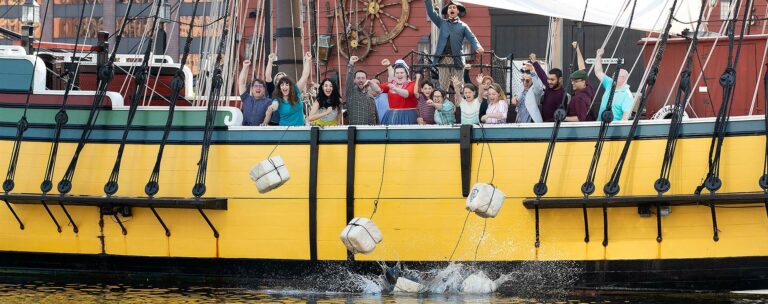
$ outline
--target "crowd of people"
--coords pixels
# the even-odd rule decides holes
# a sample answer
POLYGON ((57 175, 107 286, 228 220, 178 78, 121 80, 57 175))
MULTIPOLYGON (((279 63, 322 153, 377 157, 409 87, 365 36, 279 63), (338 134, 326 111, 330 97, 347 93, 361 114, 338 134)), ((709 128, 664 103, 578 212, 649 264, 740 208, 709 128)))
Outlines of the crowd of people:
MULTIPOLYGON (((277 58, 275 54, 269 54, 264 79, 247 80, 251 62, 244 60, 238 81, 244 117, 243 125, 252 126, 267 125, 294 126, 315 125, 319 126, 348 125, 424 125, 535 123, 555 121, 556 110, 563 104, 567 105, 565 121, 593 121, 600 118, 606 110, 609 96, 613 95, 612 110, 613 120, 627 120, 632 111, 633 97, 627 83, 628 71, 619 70, 613 94, 605 93, 597 117, 593 117, 589 112, 596 91, 589 83, 584 59, 576 42, 572 45, 577 54, 579 69, 568 76, 574 93, 569 95, 563 83, 563 72, 556 68, 545 71, 535 54, 531 54, 522 69, 521 90, 512 96, 506 96, 504 89, 491 76, 480 74, 472 82, 467 71, 470 67, 466 64, 461 53, 461 45, 465 40, 470 42, 474 51, 480 53, 485 52, 468 26, 458 19, 466 14, 466 9, 456 1, 449 1, 441 10, 443 17, 437 15, 430 2, 426 0, 428 17, 438 28, 440 33, 434 58, 438 72, 437 82, 433 82, 421 73, 411 73, 410 67, 401 59, 392 64, 386 59, 381 63, 388 68, 387 82, 383 83, 355 67, 360 58, 351 55, 347 68, 343 95, 338 82, 329 78, 308 86, 312 56, 305 52, 302 75, 296 82, 283 73, 278 73, 272 78, 273 63, 277 58), (311 97, 303 100, 302 95, 311 97)), ((596 53, 594 71, 606 93, 614 88, 613 79, 604 73, 601 62, 603 53, 602 48, 596 53)))

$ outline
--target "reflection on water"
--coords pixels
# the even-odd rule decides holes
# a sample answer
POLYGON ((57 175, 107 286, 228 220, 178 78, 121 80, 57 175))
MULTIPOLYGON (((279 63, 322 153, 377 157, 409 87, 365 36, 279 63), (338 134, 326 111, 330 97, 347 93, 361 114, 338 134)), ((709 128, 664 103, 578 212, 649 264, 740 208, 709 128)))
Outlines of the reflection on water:
POLYGON ((233 288, 205 288, 201 287, 171 288, 134 287, 119 285, 82 285, 74 284, 56 285, 37 282, 28 284, 0 284, 0 303, 219 303, 405 303, 543 303, 564 303, 568 304, 595 303, 667 303, 671 304, 686 303, 735 303, 739 304, 768 303, 768 300, 746 297, 739 298, 728 295, 696 294, 645 294, 641 293, 605 294, 598 296, 586 296, 581 293, 570 293, 565 298, 556 300, 544 300, 532 298, 525 298, 497 293, 493 295, 473 296, 455 294, 422 296, 412 295, 390 295, 300 291, 302 290, 277 290, 265 288, 255 289, 233 288))

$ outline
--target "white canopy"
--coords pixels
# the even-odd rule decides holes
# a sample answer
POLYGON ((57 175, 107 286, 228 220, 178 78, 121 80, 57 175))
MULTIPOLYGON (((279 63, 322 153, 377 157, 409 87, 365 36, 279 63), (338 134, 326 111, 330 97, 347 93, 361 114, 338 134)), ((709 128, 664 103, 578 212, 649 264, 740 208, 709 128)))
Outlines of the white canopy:
MULTIPOLYGON (((656 32, 663 32, 673 0, 462 0, 463 3, 468 3, 552 17, 581 21, 588 1, 588 5, 584 19, 585 22, 609 25, 616 23, 618 27, 627 27, 634 2, 637 1, 634 17, 631 28, 638 30, 656 32), (620 16, 618 23, 615 19, 620 16)), ((701 7, 701 0, 678 0, 675 16, 672 26, 671 33, 679 33, 687 28, 693 30, 701 7)))

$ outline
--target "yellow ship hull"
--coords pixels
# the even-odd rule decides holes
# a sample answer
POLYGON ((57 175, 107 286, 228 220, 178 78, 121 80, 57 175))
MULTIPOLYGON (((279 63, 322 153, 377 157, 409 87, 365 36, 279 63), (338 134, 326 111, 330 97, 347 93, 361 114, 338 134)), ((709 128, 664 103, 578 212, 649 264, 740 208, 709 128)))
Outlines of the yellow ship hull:
MULTIPOLYGON (((98 206, 65 206, 79 232, 74 232, 62 207, 50 202, 50 210, 63 228, 59 233, 42 203, 10 204, 24 225, 23 231, 9 209, 0 209, 0 252, 16 259, 37 255, 140 257, 162 261, 190 259, 263 263, 273 261, 310 265, 315 262, 372 261, 442 262, 455 261, 475 261, 492 264, 531 261, 576 261, 594 273, 604 265, 651 265, 685 274, 684 264, 695 260, 707 265, 719 260, 748 268, 768 276, 762 269, 768 256, 768 220, 764 205, 752 203, 721 205, 715 207, 719 240, 714 242, 711 209, 707 204, 672 206, 669 215, 661 218, 663 240, 658 242, 656 216, 641 217, 636 207, 608 208, 605 229, 602 208, 589 208, 587 231, 581 208, 541 209, 539 216, 540 247, 536 247, 535 211, 523 205, 523 200, 533 198, 532 187, 538 180, 548 143, 542 138, 523 138, 513 134, 547 134, 552 127, 511 126, 473 130, 470 172, 461 166, 462 144, 458 140, 459 128, 408 129, 358 128, 355 145, 341 141, 348 133, 345 128, 331 128, 315 131, 320 136, 313 146, 310 128, 261 130, 232 127, 219 133, 210 152, 206 197, 227 198, 226 210, 204 210, 219 235, 215 237, 197 209, 155 208, 172 234, 168 237, 149 208, 132 208, 132 217, 118 215, 127 235, 112 215, 102 215, 98 206), (348 221, 348 211, 355 217, 372 217, 385 237, 372 254, 350 256, 338 236, 348 221), (491 182, 508 195, 497 218, 483 219, 465 210, 463 174, 472 182, 491 182), (250 167, 266 158, 278 144, 274 154, 283 157, 291 174, 290 182, 271 192, 261 195, 249 177, 250 167), (249 139, 265 132, 272 134, 269 140, 249 139), (354 187, 352 204, 347 191, 350 184, 354 187), (349 147, 356 155, 348 161, 349 147), (457 134, 449 139, 439 137, 445 134, 457 134)), ((758 118, 735 120, 724 145, 720 174, 724 184, 718 193, 743 193, 762 192, 758 184, 765 156, 765 136, 758 118)), ((546 197, 581 197, 580 187, 586 177, 594 149, 594 136, 580 137, 597 129, 592 123, 564 127, 564 137, 556 143, 546 197)), ((620 183, 620 197, 656 195, 652 184, 658 177, 666 140, 662 135, 667 125, 656 121, 641 125, 641 136, 632 143, 620 183)), ((691 194, 706 174, 710 140, 705 134, 712 121, 703 120, 687 125, 678 146, 671 173, 672 194, 691 194)), ((157 197, 189 197, 194 183, 200 148, 194 131, 166 148, 157 197)), ((85 146, 70 195, 103 196, 103 187, 108 178, 118 147, 107 130, 85 146)), ((117 197, 141 197, 158 149, 148 131, 141 140, 135 140, 126 146, 117 197)), ((13 193, 39 193, 51 140, 23 141, 13 193)), ((605 144, 595 180, 599 197, 625 143, 620 134, 628 126, 619 124, 605 144)), ((65 140, 60 147, 54 180, 59 181, 78 143, 65 140)), ((0 159, 9 159, 14 142, 8 137, 0 141, 0 159)), ((749 277, 759 287, 766 279, 749 277)), ((635 269, 636 274, 654 269, 635 269)))

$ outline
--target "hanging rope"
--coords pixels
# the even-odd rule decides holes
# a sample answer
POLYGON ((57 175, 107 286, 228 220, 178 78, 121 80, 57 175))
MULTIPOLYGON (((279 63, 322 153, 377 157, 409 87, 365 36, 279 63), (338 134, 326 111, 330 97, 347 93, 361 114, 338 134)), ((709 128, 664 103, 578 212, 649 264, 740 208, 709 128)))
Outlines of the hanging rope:
MULTIPOLYGON (((533 186, 533 191, 536 196, 536 200, 534 205, 535 213, 535 226, 536 234, 535 247, 539 248, 540 244, 539 233, 539 206, 540 200, 548 191, 547 183, 554 150, 561 125, 566 116, 566 110, 567 94, 563 94, 563 98, 559 106, 554 115, 555 120, 541 172, 538 182, 533 186)), ((577 53, 572 50, 571 64, 565 74, 567 76, 565 84, 570 82, 570 75, 573 71, 577 60, 577 53)), ((583 25, 588 7, 589 1, 586 2, 581 22, 577 23, 577 38, 579 33, 583 34, 583 25)), ((586 217, 586 209, 585 214, 586 217)))
POLYGON ((674 111, 672 116, 663 160, 659 177, 654 184, 654 189, 661 195, 667 192, 671 186, 669 179, 671 170, 672 163, 674 158, 677 141, 682 126, 682 122, 688 98, 691 92, 691 74, 693 58, 697 48, 699 36, 698 34, 702 23, 702 19, 705 6, 702 6, 696 28, 684 64, 684 70, 680 73, 681 80, 676 93, 676 99, 674 111))
POLYGON ((171 99, 171 103, 168 111, 166 123, 156 159, 156 161, 149 179, 145 187, 145 193, 150 197, 154 196, 159 190, 159 174, 165 146, 167 142, 172 125, 176 106, 178 98, 186 80, 183 71, 187 61, 192 41, 192 33, 193 25, 197 12, 198 5, 201 0, 195 0, 191 19, 193 21, 188 30, 188 31, 179 68, 176 72, 171 82, 172 92, 171 99))
POLYGON ((211 81, 211 89, 208 98, 208 102, 206 119, 202 143, 200 158, 198 162, 198 170, 196 178, 196 182, 192 189, 192 193, 197 199, 206 193, 206 180, 208 161, 208 156, 212 139, 212 135, 219 103, 217 102, 221 95, 221 88, 223 83, 222 74, 222 68, 221 64, 223 57, 223 53, 226 46, 227 38, 229 32, 227 27, 229 11, 229 0, 225 0, 223 7, 225 11, 224 16, 224 22, 222 29, 221 37, 217 50, 213 73, 211 81))
MULTIPOLYGON (((644 85, 641 85, 640 96, 640 103, 638 107, 631 127, 625 141, 624 147, 611 176, 609 180, 605 185, 603 191, 608 196, 615 196, 620 190, 619 182, 629 149, 637 130, 640 119, 647 103, 647 97, 654 88, 659 68, 666 46, 668 40, 669 32, 671 28, 677 0, 672 3, 665 29, 658 44, 659 48, 651 64, 651 71, 644 85)), ((702 6, 699 20, 700 22, 705 6, 702 6)), ((696 31, 698 32, 699 28, 697 25, 696 31)), ((698 25, 702 24, 699 22, 698 25)))
MULTIPOLYGON (((6 179, 3 183, 3 190, 6 194, 15 188, 15 184, 14 180, 18 162, 18 158, 20 153, 21 145, 25 131, 28 129, 29 125, 27 114, 30 103, 30 97, 34 90, 35 74, 37 64, 39 60, 36 54, 39 49, 39 45, 36 49, 33 42, 30 48, 33 52, 28 55, 33 55, 34 61, 32 68, 31 77, 29 83, 29 88, 26 97, 25 105, 23 113, 17 124, 16 137, 15 135, 14 144, 7 172, 6 179)), ((46 5, 45 11, 43 16, 43 20, 47 19, 49 8, 53 5, 46 5)), ((42 33, 44 33, 46 23, 44 22, 41 26, 39 42, 42 40, 42 33)))
POLYGON ((371 216, 368 218, 372 220, 378 209, 378 205, 381 197, 381 193, 383 188, 385 172, 388 147, 389 137, 389 130, 388 126, 385 126, 385 138, 382 165, 380 183, 378 193, 376 198, 373 203, 373 208, 371 216))
POLYGON ((72 181, 79 157, 86 143, 103 103, 104 98, 106 95, 108 86, 114 76, 114 63, 124 32, 126 26, 129 19, 128 17, 134 0, 130 0, 121 26, 118 33, 115 38, 115 42, 113 50, 107 63, 98 67, 97 75, 98 79, 97 89, 91 106, 86 124, 83 130, 74 154, 61 181, 58 183, 57 190, 62 194, 66 194, 71 191, 72 181))
MULTIPOLYGON (((765 193, 768 193, 768 94, 764 94, 764 105, 767 108, 764 108, 765 124, 765 134, 766 138, 765 153, 764 161, 763 174, 759 180, 759 186, 763 189, 765 193)), ((767 68, 763 80, 763 86, 764 92, 768 92, 768 70, 767 68)), ((768 68, 768 65, 765 67, 768 68)))
MULTIPOLYGON (((719 176, 720 163, 723 143, 725 138, 725 133, 733 103, 736 80, 736 67, 740 58, 747 21, 747 15, 746 11, 743 15, 740 35, 735 54, 733 54, 735 25, 738 20, 738 15, 735 15, 728 29, 729 45, 728 64, 720 79, 720 84, 723 90, 722 102, 715 123, 714 131, 711 139, 710 148, 708 159, 708 171, 704 181, 701 185, 697 187, 695 193, 699 195, 704 188, 713 193, 720 189, 722 182, 719 176)), ((751 7, 752 0, 747 0, 747 8, 751 7)), ((736 5, 739 6, 741 0, 737 0, 736 5)))
MULTIPOLYGON (((141 66, 135 70, 133 75, 134 81, 134 87, 126 123, 118 150, 114 165, 108 181, 104 187, 105 193, 110 196, 115 194, 119 188, 119 176, 122 159, 129 132, 139 104, 143 94, 141 93, 146 83, 149 72, 149 64, 155 41, 155 37, 150 37, 145 50, 141 66)), ((158 22, 158 16, 161 9, 163 0, 156 0, 156 10, 153 16, 150 33, 154 33, 158 22)))
MULTIPOLYGON (((601 156, 607 130, 609 125, 613 120, 612 105, 618 81, 618 77, 622 63, 619 61, 613 74, 613 75, 611 88, 605 109, 600 118, 601 119, 601 123, 593 155, 587 177, 585 182, 581 188, 582 193, 586 199, 592 194, 593 194, 595 189, 594 182, 597 167, 601 156)), ((631 12, 629 22, 627 28, 631 27, 637 3, 637 1, 635 0, 631 12)), ((602 64, 598 62, 595 64, 602 64)))
MULTIPOLYGON (((46 195, 52 188, 52 178, 55 168, 55 164, 58 152, 58 149, 62 127, 67 123, 68 119, 66 108, 70 92, 74 85, 74 80, 76 79, 78 70, 82 60, 78 60, 74 73, 67 71, 67 81, 62 103, 60 108, 55 117, 55 122, 54 137, 52 141, 43 181, 40 186, 41 192, 46 195)), ((71 58, 70 65, 74 65, 77 57, 77 50, 79 45, 81 29, 83 23, 78 24, 74 50, 71 58)), ((86 2, 84 1, 81 8, 80 19, 83 20, 85 10, 86 2)), ((86 28, 86 38, 83 40, 87 40, 88 34, 88 28, 86 28)), ((92 18, 89 18, 88 26, 89 28, 92 18)), ((91 6, 94 7, 95 3, 91 6)))
MULTIPOLYGON (((750 116, 753 115, 753 111, 755 107, 758 95, 760 84, 760 79, 758 78, 755 84, 754 95, 753 93, 752 101, 748 115, 750 116)), ((765 43, 764 49, 762 57, 762 61, 760 65, 760 70, 758 73, 758 75, 762 74, 765 67, 766 59, 768 56, 768 39, 765 43)), ((765 35, 766 31, 766 27, 768 24, 768 22, 764 21, 762 29, 761 34, 765 35)), ((763 16, 768 16, 768 7, 767 5, 763 16)))

